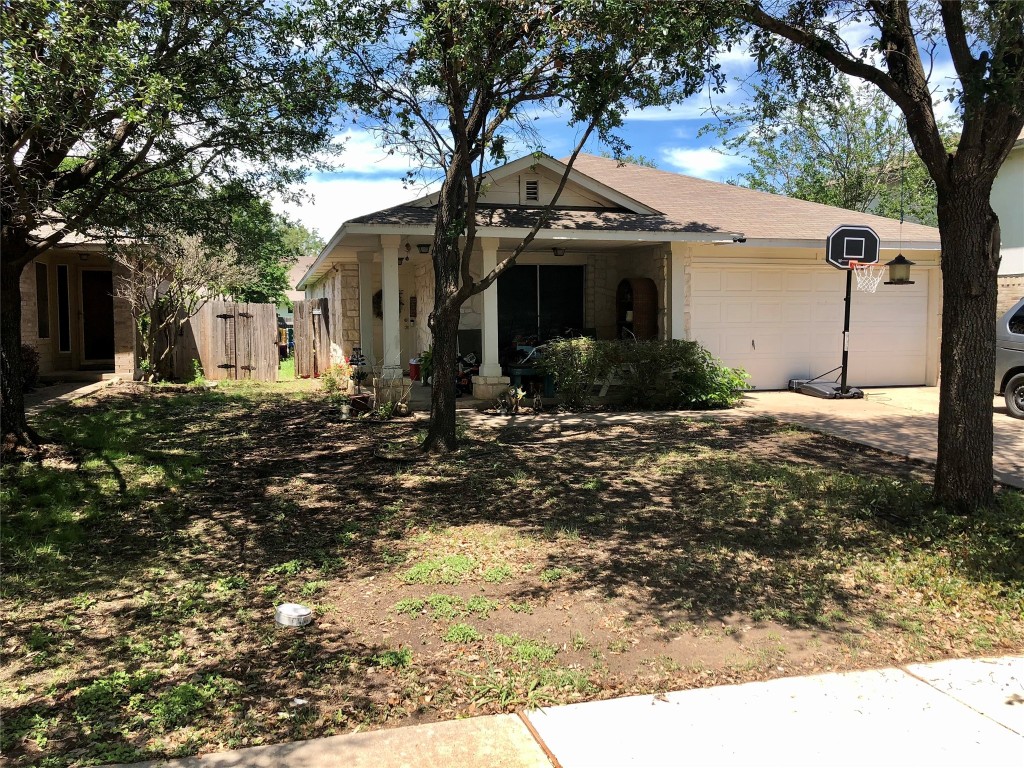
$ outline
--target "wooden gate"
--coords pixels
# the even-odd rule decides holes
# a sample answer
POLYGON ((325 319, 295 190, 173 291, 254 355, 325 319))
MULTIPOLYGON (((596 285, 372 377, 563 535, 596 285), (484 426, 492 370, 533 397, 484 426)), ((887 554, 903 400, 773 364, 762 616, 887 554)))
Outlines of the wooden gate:
POLYGON ((174 372, 177 380, 189 380, 192 375, 192 359, 199 359, 206 380, 243 380, 276 381, 279 362, 276 306, 272 304, 256 304, 210 301, 185 323, 175 351, 174 372))
POLYGON ((295 376, 302 378, 319 377, 330 364, 330 348, 331 344, 329 306, 327 297, 294 302, 294 342, 295 376))

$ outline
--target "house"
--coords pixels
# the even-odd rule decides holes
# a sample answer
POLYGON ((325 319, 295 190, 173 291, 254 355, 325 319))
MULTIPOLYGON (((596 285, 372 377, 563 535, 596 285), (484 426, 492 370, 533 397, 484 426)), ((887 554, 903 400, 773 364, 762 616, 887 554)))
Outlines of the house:
POLYGON ((999 314, 1005 311, 1024 295, 1024 131, 1022 131, 1001 168, 994 182, 991 195, 991 204, 999 218, 1001 233, 1001 261, 999 271, 999 314))
MULTIPOLYGON (((492 287, 463 306, 460 337, 471 347, 476 331, 483 365, 475 383, 476 395, 489 398, 509 383, 506 352, 521 338, 547 338, 571 328, 603 338, 629 337, 696 339, 728 365, 745 368, 757 389, 781 389, 793 378, 810 378, 840 365, 846 274, 824 262, 826 237, 840 225, 869 225, 880 235, 882 264, 902 252, 915 263, 912 285, 881 285, 876 293, 855 293, 851 304, 850 383, 858 385, 934 385, 938 379, 940 312, 939 234, 936 229, 718 183, 588 155, 579 156, 551 220, 513 266, 492 287)), ((436 195, 428 196, 343 223, 298 284, 308 298, 328 297, 332 317, 331 336, 348 354, 355 346, 379 365, 383 378, 401 378, 405 362, 431 343, 426 322, 433 303, 432 242, 436 195)), ((475 277, 487 272, 519 243, 557 186, 565 165, 550 157, 532 155, 487 172, 478 213, 478 242, 470 269, 475 277)))
POLYGON ((78 378, 114 374, 133 378, 136 371, 135 324, 125 303, 113 296, 117 269, 108 256, 103 242, 72 234, 28 265, 21 275, 22 327, 22 343, 35 348, 39 354, 40 374, 47 377, 78 378))

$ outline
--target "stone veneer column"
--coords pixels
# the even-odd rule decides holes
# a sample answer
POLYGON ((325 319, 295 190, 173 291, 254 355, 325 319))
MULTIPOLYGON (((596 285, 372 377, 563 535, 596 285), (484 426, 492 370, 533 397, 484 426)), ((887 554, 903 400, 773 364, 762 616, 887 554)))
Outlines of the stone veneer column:
MULTIPOLYGON (((510 378, 501 375, 499 357, 498 326, 498 287, 496 281, 483 292, 483 309, 481 321, 482 335, 482 360, 479 374, 473 379, 473 391, 474 397, 488 400, 495 399, 509 386, 510 378)), ((482 256, 482 276, 489 274, 497 265, 498 238, 481 238, 482 256)))
POLYGON ((367 361, 371 362, 375 361, 373 346, 373 309, 372 305, 373 287, 373 280, 372 267, 374 252, 370 251, 357 252, 358 270, 358 289, 359 337, 361 350, 367 361))

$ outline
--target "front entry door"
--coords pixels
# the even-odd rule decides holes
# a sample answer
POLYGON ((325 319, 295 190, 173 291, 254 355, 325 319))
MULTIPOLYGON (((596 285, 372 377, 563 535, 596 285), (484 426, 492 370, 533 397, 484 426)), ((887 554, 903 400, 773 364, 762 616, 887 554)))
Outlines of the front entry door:
POLYGON ((114 314, 112 270, 81 270, 82 302, 83 363, 113 361, 114 355, 114 314))

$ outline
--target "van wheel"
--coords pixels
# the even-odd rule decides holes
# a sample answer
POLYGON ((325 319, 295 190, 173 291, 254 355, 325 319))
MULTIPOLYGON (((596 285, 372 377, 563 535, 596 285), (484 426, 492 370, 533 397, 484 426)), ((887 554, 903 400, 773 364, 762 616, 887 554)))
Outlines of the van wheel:
POLYGON ((1024 419, 1024 373, 1016 375, 1010 379, 1005 389, 1005 400, 1008 411, 1014 417, 1024 419))

